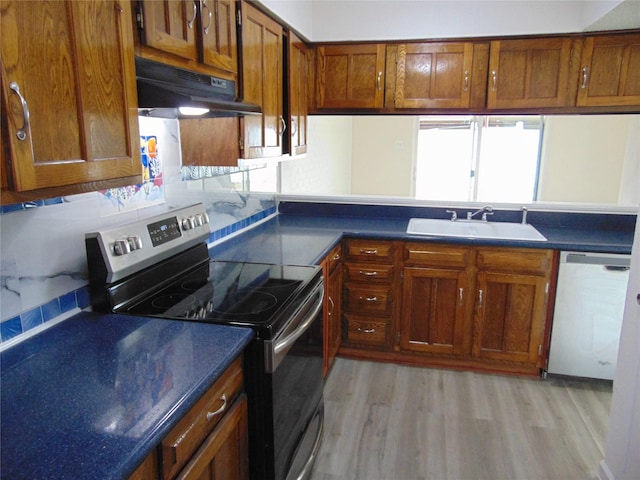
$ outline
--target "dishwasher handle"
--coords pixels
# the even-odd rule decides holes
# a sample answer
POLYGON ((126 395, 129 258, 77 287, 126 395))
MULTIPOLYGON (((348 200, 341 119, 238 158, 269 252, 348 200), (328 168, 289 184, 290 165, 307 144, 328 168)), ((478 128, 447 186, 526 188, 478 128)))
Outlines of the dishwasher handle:
POLYGON ((561 263, 585 264, 586 265, 602 266, 609 271, 628 271, 630 268, 630 255, 614 254, 609 255, 605 254, 586 253, 574 252, 562 252, 561 259, 561 263))

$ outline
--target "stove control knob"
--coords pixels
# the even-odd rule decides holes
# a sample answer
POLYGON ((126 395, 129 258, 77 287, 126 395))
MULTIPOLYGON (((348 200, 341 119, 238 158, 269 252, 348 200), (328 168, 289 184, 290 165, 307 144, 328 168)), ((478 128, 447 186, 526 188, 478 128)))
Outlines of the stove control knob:
POLYGON ((119 256, 124 255, 130 253, 131 250, 129 242, 126 240, 116 240, 114 246, 114 252, 116 256, 119 256))
POLYGON ((194 218, 195 226, 200 227, 204 224, 204 220, 202 214, 196 214, 194 218))
POLYGON ((208 224, 209 222, 209 218, 207 213, 205 212, 204 211, 201 215, 203 220, 203 224, 208 224))
POLYGON ((142 248, 143 246, 141 237, 137 235, 135 235, 127 238, 131 251, 137 250, 142 248))
POLYGON ((186 230, 190 230, 194 228, 195 226, 195 222, 194 217, 189 217, 182 220, 182 229, 186 231, 186 230))

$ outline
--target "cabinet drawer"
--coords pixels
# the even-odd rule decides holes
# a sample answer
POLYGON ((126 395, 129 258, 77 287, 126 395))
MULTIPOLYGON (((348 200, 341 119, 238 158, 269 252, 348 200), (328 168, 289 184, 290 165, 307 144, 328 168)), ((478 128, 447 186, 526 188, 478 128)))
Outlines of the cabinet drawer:
POLYGON ((381 282, 390 283, 393 279, 393 275, 394 269, 393 265, 371 264, 349 263, 345 265, 345 279, 348 281, 374 282, 378 283, 381 282))
POLYGON ((350 343, 359 344, 364 344, 382 346, 387 346, 389 343, 390 322, 386 319, 378 319, 372 320, 367 318, 350 315, 345 315, 346 327, 346 341, 350 343))
POLYGON ((423 243, 406 243, 404 252, 405 264, 412 265, 442 266, 449 267, 466 267, 469 263, 471 256, 471 248, 442 245, 423 243))
POLYGON ((502 270, 515 273, 523 273, 546 274, 551 270, 553 255, 553 250, 532 249, 516 248, 512 249, 506 248, 481 248, 477 250, 476 265, 479 270, 502 270))
POLYGON ((223 417, 227 410, 228 406, 232 405, 235 399, 240 393, 243 387, 242 358, 238 357, 232 364, 164 439, 162 443, 162 455, 163 477, 166 480, 173 478, 192 456, 195 451, 223 417))
POLYGON ((348 259, 356 259, 360 261, 385 262, 393 263, 394 244, 390 242, 373 241, 365 240, 348 240, 346 243, 346 255, 348 259))
POLYGON ((339 265, 342 259, 342 246, 343 245, 339 244, 335 246, 331 250, 327 256, 328 268, 328 272, 332 272, 335 267, 339 265))
POLYGON ((382 315, 390 315, 392 302, 391 299, 391 287, 387 288, 381 287, 371 287, 351 284, 347 284, 344 289, 345 299, 344 297, 346 309, 363 313, 370 313, 382 315))

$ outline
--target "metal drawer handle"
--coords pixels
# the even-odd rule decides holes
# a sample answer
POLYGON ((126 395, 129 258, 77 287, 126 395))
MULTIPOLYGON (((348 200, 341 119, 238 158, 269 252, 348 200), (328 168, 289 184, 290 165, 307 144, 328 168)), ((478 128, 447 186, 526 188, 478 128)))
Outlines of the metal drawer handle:
POLYGON ((478 293, 478 308, 482 308, 483 306, 483 291, 481 288, 478 293))
POLYGON ((582 68, 582 81, 581 88, 583 89, 587 88, 588 80, 588 69, 586 66, 582 68))
POLYGON ((378 254, 378 250, 376 249, 360 249, 360 251, 358 251, 362 254, 371 255, 376 255, 378 254))
POLYGON ((368 297, 364 297, 360 296, 359 298, 361 301, 372 302, 377 302, 378 300, 377 296, 368 297))
POLYGON ((367 333, 367 334, 371 333, 375 333, 377 331, 373 328, 369 329, 364 329, 360 327, 357 327, 357 331, 363 333, 367 333))
POLYGON ((377 90, 380 91, 382 86, 381 81, 383 73, 384 72, 380 71, 377 76, 377 90))
POLYGON ((469 90, 469 72, 470 71, 466 70, 464 72, 464 90, 465 92, 469 90))
POLYGON ((227 406, 227 399, 226 394, 223 393, 220 399, 223 402, 221 407, 216 410, 212 412, 207 412, 206 417, 207 421, 211 420, 216 416, 224 412, 227 406))
POLYGON ((192 4, 193 6, 193 15, 191 19, 189 20, 187 24, 188 28, 192 29, 197 15, 197 6, 195 1, 194 0, 192 4))
POLYGON ((332 258, 332 260, 336 261, 340 259, 341 257, 342 256, 338 253, 336 253, 332 258))
POLYGON ((497 90, 497 72, 498 71, 494 70, 491 72, 492 80, 492 90, 495 91, 497 90))
POLYGON ((369 272, 360 270, 359 273, 360 275, 367 276, 377 276, 378 274, 378 272, 376 271, 369 272))
MULTIPOLYGON (((202 9, 206 8, 208 12, 208 21, 209 19, 207 26, 203 29, 204 35, 208 35, 210 27, 211 27, 212 19, 212 12, 210 8, 207 4, 207 0, 202 0, 202 9)), ((216 5, 216 10, 217 8, 217 3, 216 5)))
POLYGON ((29 123, 30 115, 27 102, 22 95, 20 91, 19 85, 15 82, 11 82, 9 87, 18 97, 20 101, 22 107, 23 115, 23 124, 21 128, 16 131, 16 136, 20 141, 24 141, 27 136, 27 131, 29 127, 29 123))

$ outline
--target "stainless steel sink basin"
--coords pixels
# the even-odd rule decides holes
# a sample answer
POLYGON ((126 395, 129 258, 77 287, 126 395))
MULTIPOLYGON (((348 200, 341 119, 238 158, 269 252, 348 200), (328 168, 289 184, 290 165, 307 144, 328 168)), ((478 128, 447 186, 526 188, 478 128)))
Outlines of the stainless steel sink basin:
POLYGON ((458 220, 454 221, 438 219, 411 218, 407 228, 407 234, 435 236, 488 239, 521 240, 530 241, 546 241, 547 239, 531 225, 527 224, 499 222, 488 222, 477 220, 458 220))

